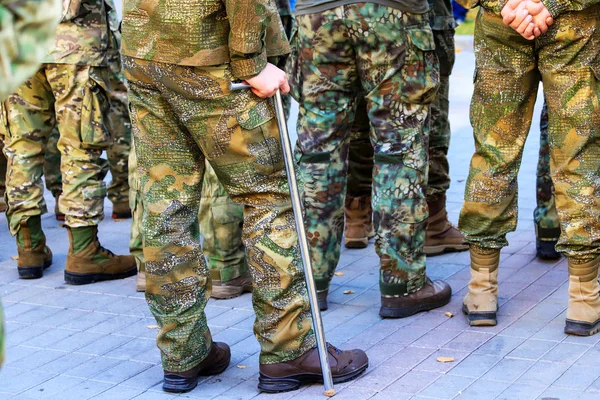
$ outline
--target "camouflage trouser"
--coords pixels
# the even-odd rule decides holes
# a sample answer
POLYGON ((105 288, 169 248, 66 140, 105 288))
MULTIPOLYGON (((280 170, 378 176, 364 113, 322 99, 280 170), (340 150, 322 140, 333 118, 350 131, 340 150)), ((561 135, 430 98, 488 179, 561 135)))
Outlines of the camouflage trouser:
MULTIPOLYGON (((112 136, 112 144, 106 149, 108 162, 103 161, 104 177, 109 169, 113 178, 107 189, 109 200, 114 204, 129 203, 128 160, 131 144, 131 124, 128 111, 127 90, 120 60, 119 53, 109 56, 109 65, 110 73, 108 97, 110 104, 107 116, 107 124, 110 128, 112 136)), ((57 125, 49 138, 46 151, 44 171, 46 186, 55 197, 62 192, 62 178, 60 169, 61 155, 58 149, 59 132, 57 125)))
POLYGON ((257 316, 254 331, 261 345, 260 363, 275 363, 297 358, 315 344, 289 193, 272 106, 270 100, 260 100, 248 90, 231 93, 228 88, 232 78, 230 70, 224 66, 196 68, 125 58, 125 71, 129 84, 134 138, 144 206, 143 227, 144 254, 147 280, 146 298, 159 326, 157 343, 162 353, 163 367, 170 371, 185 371, 196 365, 206 357, 212 341, 204 310, 211 288, 209 270, 200 246, 198 216, 206 158, 210 162, 217 176, 233 200, 245 206, 243 236, 248 264, 254 281, 253 305, 257 316))
POLYGON ((318 290, 326 289, 338 263, 344 222, 343 206, 346 189, 350 124, 354 121, 357 98, 363 92, 372 129, 370 139, 374 149, 373 196, 374 224, 376 232, 376 249, 381 261, 380 288, 383 295, 399 295, 420 289, 425 281, 425 255, 423 249, 427 211, 425 188, 427 172, 427 128, 428 104, 434 99, 439 81, 438 66, 434 51, 434 40, 426 15, 417 15, 372 3, 360 3, 296 17, 299 28, 297 38, 292 44, 295 54, 290 65, 292 94, 299 102, 298 137, 299 169, 304 185, 305 220, 318 290))
POLYGON ((101 178, 102 173, 101 152, 110 145, 111 139, 103 118, 109 106, 106 91, 108 68, 60 64, 45 64, 36 74, 17 89, 4 103, 7 115, 4 152, 8 159, 7 194, 9 209, 7 213, 11 234, 15 235, 23 218, 46 213, 46 204, 43 197, 43 185, 41 180, 44 164, 44 155, 47 142, 56 123, 60 132, 58 147, 62 155, 61 164, 63 184, 63 193, 60 198, 60 209, 66 216, 66 225, 71 227, 96 226, 103 218, 103 200, 106 195, 106 187, 101 178))
POLYGON ((242 238, 242 232, 244 217, 244 207, 232 201, 229 197, 226 190, 221 184, 209 162, 207 160, 202 189, 202 195, 200 203, 199 216, 200 232, 203 237, 203 251, 207 259, 212 279, 228 281, 242 276, 248 269, 245 259, 245 253, 242 238))
POLYGON ((540 123, 540 145, 537 169, 536 182, 536 207, 534 211, 534 221, 536 229, 536 237, 539 239, 549 239, 556 240, 560 227, 554 194, 554 189, 550 169, 550 147, 548 137, 548 112, 546 103, 544 101, 540 123))
POLYGON ((5 192, 5 184, 7 168, 7 160, 3 152, 4 143, 1 134, 0 135, 0 197, 3 197, 5 192))
POLYGON ((507 244, 506 234, 517 227, 517 177, 525 141, 529 130, 539 82, 543 81, 549 114, 548 137, 550 145, 550 166, 562 231, 557 250, 580 260, 592 258, 599 253, 600 237, 600 108, 598 100, 600 93, 600 63, 600 31, 596 28, 600 15, 600 6, 593 6, 581 12, 565 13, 555 19, 548 32, 534 41, 527 41, 512 29, 504 25, 500 16, 481 9, 476 19, 475 38, 476 69, 475 88, 471 106, 471 119, 474 131, 476 151, 472 159, 460 221, 460 228, 470 242, 482 248, 500 248, 507 244))

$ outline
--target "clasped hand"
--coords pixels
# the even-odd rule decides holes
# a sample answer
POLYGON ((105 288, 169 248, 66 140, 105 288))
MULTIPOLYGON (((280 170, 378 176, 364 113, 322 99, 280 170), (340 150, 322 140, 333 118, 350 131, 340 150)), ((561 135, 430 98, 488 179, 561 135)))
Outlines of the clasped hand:
POLYGON ((553 22, 553 18, 544 4, 539 0, 509 0, 504 7, 501 12, 503 19, 503 23, 514 29, 525 38, 529 40, 533 40, 546 32, 553 22))

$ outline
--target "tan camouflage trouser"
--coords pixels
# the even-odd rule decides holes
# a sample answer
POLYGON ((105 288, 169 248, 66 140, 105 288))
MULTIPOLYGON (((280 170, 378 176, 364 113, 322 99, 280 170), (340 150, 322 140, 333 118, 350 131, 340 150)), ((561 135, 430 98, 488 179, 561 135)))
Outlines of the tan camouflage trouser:
POLYGON ((2 137, 1 133, 0 136, 0 197, 3 197, 5 192, 5 183, 7 167, 7 160, 3 152, 4 143, 2 137))
POLYGON ((128 163, 129 175, 128 173, 129 193, 129 204, 132 214, 129 248, 130 254, 134 256, 136 260, 136 264, 139 272, 145 272, 143 249, 142 223, 143 211, 143 207, 141 187, 137 169, 137 158, 134 145, 132 141, 131 150, 129 156, 128 163))
POLYGON ((134 137, 144 206, 143 237, 147 284, 146 298, 159 326, 157 344, 162 353, 163 368, 174 372, 188 370, 206 357, 212 341, 204 310, 211 288, 209 270, 200 246, 198 216, 206 158, 233 200, 245 206, 243 237, 249 266, 254 282, 253 303, 257 318, 253 329, 261 347, 260 363, 275 363, 294 359, 313 347, 315 343, 286 176, 271 102, 259 99, 248 90, 232 93, 228 88, 232 78, 229 69, 223 66, 196 68, 125 58, 125 72, 129 83, 134 137))
POLYGON ((543 82, 547 102, 549 118, 550 167, 562 233, 556 250, 581 260, 594 258, 600 251, 600 97, 600 31, 597 24, 600 19, 600 6, 593 6, 581 12, 565 13, 556 18, 548 32, 534 41, 527 41, 512 29, 504 25, 500 16, 481 9, 477 18, 475 32, 476 69, 475 88, 471 105, 471 119, 474 131, 476 151, 472 159, 460 221, 460 228, 470 243, 485 248, 501 248, 507 244, 506 234, 516 228, 518 212, 517 197, 517 177, 526 138, 529 131, 539 83, 543 82))
MULTIPOLYGON (((109 65, 110 73, 108 97, 110 104, 107 117, 107 124, 112 135, 112 143, 106 151, 108 162, 102 161, 104 175, 110 170, 112 178, 107 190, 109 200, 114 204, 129 203, 128 161, 131 145, 131 122, 129 116, 127 94, 120 58, 117 54, 109 57, 109 65)), ((49 137, 45 158, 44 173, 46 186, 55 197, 62 192, 62 178, 60 169, 61 157, 58 148, 59 131, 57 126, 49 137)))
POLYGON ((96 226, 103 218, 103 200, 106 195, 106 188, 102 178, 101 152, 111 144, 110 135, 103 118, 109 107, 106 92, 108 68, 60 64, 45 64, 36 74, 22 85, 3 103, 6 110, 6 121, 0 125, 5 128, 5 154, 8 158, 7 195, 9 206, 8 217, 11 234, 16 235, 22 218, 46 213, 46 204, 43 197, 43 185, 41 179, 43 173, 45 146, 56 123, 60 132, 58 147, 62 155, 61 166, 63 182, 63 193, 60 198, 60 210, 66 214, 66 224, 71 227, 96 226))

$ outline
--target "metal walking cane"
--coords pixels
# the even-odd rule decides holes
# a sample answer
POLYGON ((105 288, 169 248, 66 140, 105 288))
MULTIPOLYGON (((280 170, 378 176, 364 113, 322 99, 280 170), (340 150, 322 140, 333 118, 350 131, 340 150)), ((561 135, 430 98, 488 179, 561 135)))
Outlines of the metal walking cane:
MULTIPOLYGON (((318 351, 321 365, 325 391, 326 396, 331 397, 335 395, 332 376, 328 358, 328 354, 323 326, 321 316, 318 307, 318 303, 311 262, 302 213, 299 190, 298 190, 291 144, 289 138, 282 100, 281 94, 278 89, 275 96, 275 104, 276 114, 283 150, 285 167, 287 172, 293 211, 295 219, 297 232, 305 273, 305 277, 313 321, 313 327, 315 331, 318 351)), ((250 85, 242 83, 232 83, 230 87, 232 91, 251 88, 250 85)))

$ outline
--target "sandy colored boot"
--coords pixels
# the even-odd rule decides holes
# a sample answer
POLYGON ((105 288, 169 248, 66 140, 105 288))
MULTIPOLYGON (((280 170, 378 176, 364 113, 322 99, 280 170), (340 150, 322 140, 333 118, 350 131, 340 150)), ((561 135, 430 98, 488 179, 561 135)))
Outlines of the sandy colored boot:
POLYGON ((373 231, 372 220, 371 196, 352 197, 347 194, 345 202, 345 227, 344 231, 345 245, 348 248, 354 248, 358 249, 367 247, 369 238, 373 231))
POLYGON ((467 318, 469 325, 474 326, 495 326, 497 322, 496 314, 498 309, 498 269, 500 257, 500 249, 483 249, 475 247, 470 247, 471 267, 471 279, 468 286, 470 291, 466 296, 463 302, 463 311, 467 318))
POLYGON ((592 261, 578 264, 571 259, 568 260, 569 264, 569 299, 565 329, 565 333, 580 336, 590 336, 596 333, 600 330, 600 285, 598 282, 598 269, 600 262, 600 256, 592 261))
POLYGON ((136 291, 139 292, 145 292, 146 288, 146 273, 144 272, 138 271, 138 273, 136 279, 136 291))
POLYGON ((24 218, 21 222, 19 230, 17 234, 18 264, 18 271, 20 279, 37 279, 42 277, 44 269, 48 268, 52 263, 52 253, 46 245, 46 239, 41 226, 41 216, 32 216, 24 218))
POLYGON ((73 228, 67 227, 71 244, 67 258, 65 272, 65 279, 66 283, 76 285, 90 284, 98 281, 102 281, 120 279, 135 275, 137 272, 137 268, 134 256, 124 256, 116 255, 101 246, 97 237, 97 226, 83 227, 73 228))
POLYGON ((446 197, 443 195, 437 199, 432 201, 428 201, 429 211, 429 215, 425 241, 424 250, 427 256, 433 256, 442 254, 448 252, 464 251, 469 248, 468 244, 464 243, 464 237, 460 232, 448 219, 446 207, 446 197))

